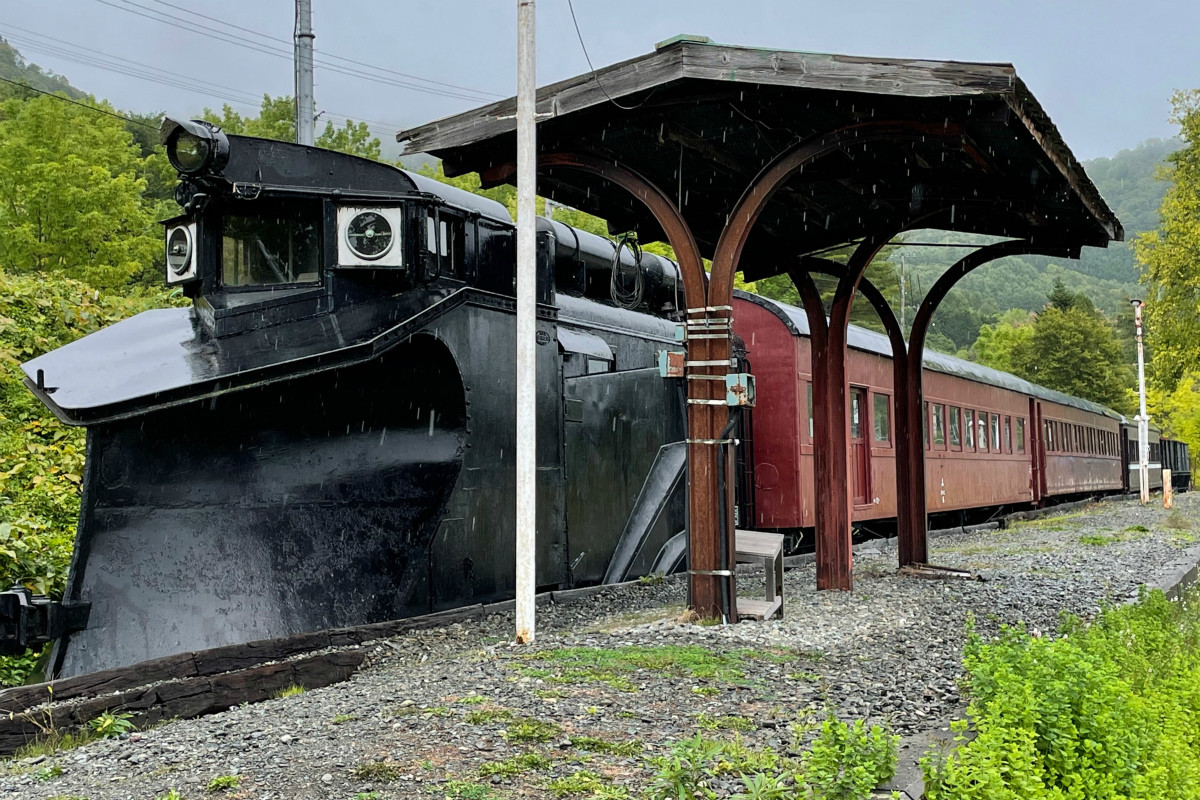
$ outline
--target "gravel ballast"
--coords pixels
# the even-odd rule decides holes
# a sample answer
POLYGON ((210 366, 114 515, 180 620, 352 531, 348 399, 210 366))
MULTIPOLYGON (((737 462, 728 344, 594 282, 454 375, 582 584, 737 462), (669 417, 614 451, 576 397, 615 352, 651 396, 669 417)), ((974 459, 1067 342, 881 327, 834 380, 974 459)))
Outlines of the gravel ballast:
MULTIPOLYGON (((551 782, 584 769, 634 792, 644 787, 652 771, 645 760, 700 729, 713 736, 739 735, 749 744, 790 747, 790 723, 817 720, 832 708, 845 719, 870 718, 906 736, 933 728, 964 712, 957 684, 968 616, 984 636, 1019 621, 1036 632, 1054 633, 1063 611, 1088 616, 1104 604, 1128 602, 1140 587, 1191 566, 1200 556, 1200 495, 1177 495, 1175 512, 1122 499, 1001 529, 943 535, 930 540, 931 562, 972 571, 984 580, 932 579, 897 575, 894 540, 857 548, 853 592, 817 592, 811 563, 786 573, 784 620, 709 627, 681 621, 686 583, 680 578, 604 590, 575 603, 539 607, 537 644, 533 648, 510 645, 513 617, 503 614, 369 644, 366 666, 348 682, 195 720, 179 721, 40 758, 12 760, 0 768, 0 797, 155 800, 173 789, 187 799, 223 796, 262 800, 299 798, 554 797, 551 782), (481 765, 533 752, 550 759, 550 768, 486 769, 481 765), (640 755, 596 751, 604 745, 580 737, 643 744, 640 755), (237 785, 209 792, 209 783, 220 776, 237 785), (661 663, 646 655, 661 652, 681 656, 661 663), (596 648, 534 657, 560 648, 596 648), (612 654, 630 654, 630 660, 611 662, 612 654)), ((739 575, 739 594, 761 594, 761 576, 739 575)))

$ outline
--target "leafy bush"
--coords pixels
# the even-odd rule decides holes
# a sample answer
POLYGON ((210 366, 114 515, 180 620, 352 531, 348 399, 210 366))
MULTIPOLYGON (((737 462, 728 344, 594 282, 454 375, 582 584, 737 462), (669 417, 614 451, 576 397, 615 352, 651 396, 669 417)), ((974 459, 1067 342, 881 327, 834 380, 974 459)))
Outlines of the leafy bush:
POLYGON ((809 785, 812 797, 818 800, 851 800, 867 797, 874 788, 893 776, 897 767, 899 737, 888 733, 881 726, 875 725, 868 729, 862 720, 857 720, 851 726, 832 715, 822 722, 821 732, 801 760, 804 779, 809 785))
MULTIPOLYGON (((820 732, 809 748, 797 759, 782 755, 769 747, 755 748, 746 746, 740 739, 722 740, 709 739, 700 734, 675 744, 669 755, 650 759, 656 771, 647 793, 648 800, 691 800, 716 798, 715 779, 731 775, 741 779, 744 791, 737 796, 740 800, 773 800, 793 797, 814 800, 865 800, 876 787, 893 776, 898 762, 898 738, 879 726, 868 727, 860 720, 849 726, 832 715, 823 721, 820 732)), ((799 749, 801 745, 797 737, 792 749, 799 749)))
MULTIPOLYGON (((20 364, 134 313, 167 304, 166 295, 160 292, 122 296, 101 294, 81 283, 51 274, 12 276, 0 271, 0 584, 2 589, 19 582, 37 593, 60 597, 64 588, 79 510, 84 458, 84 431, 61 424, 24 386, 20 364)), ((36 653, 13 659, 0 659, 0 685, 21 684, 35 667, 36 653)))
POLYGON ((128 713, 114 713, 106 711, 89 722, 89 726, 99 738, 113 738, 134 730, 136 726, 132 721, 132 715, 128 713))
POLYGON ((966 722, 955 723, 960 747, 945 757, 930 755, 922 760, 928 800, 975 798, 1179 798, 1200 796, 1200 598, 1194 590, 1180 603, 1172 603, 1157 591, 1142 596, 1136 605, 1105 610, 1091 626, 1069 618, 1059 639, 1033 637, 1020 627, 1005 629, 997 640, 988 643, 970 631, 964 657, 972 700, 968 710, 977 737, 965 742, 966 722))

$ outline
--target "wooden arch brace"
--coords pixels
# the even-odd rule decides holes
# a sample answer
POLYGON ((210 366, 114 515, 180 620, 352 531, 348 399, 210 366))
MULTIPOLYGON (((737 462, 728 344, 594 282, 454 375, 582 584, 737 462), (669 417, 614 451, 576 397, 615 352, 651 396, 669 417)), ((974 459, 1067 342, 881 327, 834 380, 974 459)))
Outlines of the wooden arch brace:
MULTIPOLYGON (((898 545, 900 566, 928 561, 927 538, 925 460, 923 441, 923 360, 924 344, 933 314, 952 287, 963 277, 980 266, 1006 256, 1037 255, 1077 258, 1079 246, 1058 244, 1037 245, 1027 240, 1009 240, 982 247, 966 255, 939 277, 921 303, 910 332, 907 362, 907 378, 897 385, 897 436, 899 440, 901 407, 899 401, 902 388, 907 395, 903 411, 907 416, 905 427, 908 439, 907 446, 897 450, 897 470, 908 474, 909 485, 907 494, 898 497, 898 545)), ((1033 431, 1032 435, 1040 437, 1040 431, 1033 431)))
MULTIPOLYGON (((907 451, 911 444, 908 429, 908 394, 904 390, 908 372, 908 354, 902 328, 882 292, 870 281, 864 277, 859 280, 857 290, 873 307, 882 323, 889 340, 892 353, 896 464, 906 464, 911 459, 907 451)), ((846 272, 846 266, 830 260, 810 257, 803 260, 800 267, 789 271, 789 275, 802 297, 810 327, 810 331, 814 331, 814 317, 821 330, 821 352, 825 351, 826 322, 823 307, 810 273, 817 272, 841 278, 846 272)), ((895 469, 898 516, 903 517, 912 495, 908 470, 895 469)), ((816 333, 812 335, 813 368, 814 382, 818 373, 815 363, 818 351, 816 333)), ((821 458, 821 451, 814 445, 815 458, 821 458)), ((818 504, 816 511, 819 518, 823 510, 818 504)), ((817 430, 814 410, 814 435, 817 430)))
MULTIPOLYGON (((687 383, 689 588, 690 604, 701 617, 737 619, 735 583, 733 579, 734 533, 731 519, 719 520, 718 476, 717 461, 721 450, 718 444, 729 419, 724 380, 705 380, 728 373, 731 353, 727 338, 688 338, 685 377, 687 383)), ((678 259, 682 274, 688 326, 711 327, 714 332, 731 331, 732 321, 731 308, 711 309, 708 300, 709 284, 694 236, 679 210, 664 192, 640 175, 612 161, 585 154, 562 153, 540 156, 538 169, 567 168, 590 173, 620 186, 644 204, 661 226, 678 259)), ((732 517, 732 502, 726 502, 726 517, 732 517)), ((734 481, 726 480, 730 495, 734 481)))

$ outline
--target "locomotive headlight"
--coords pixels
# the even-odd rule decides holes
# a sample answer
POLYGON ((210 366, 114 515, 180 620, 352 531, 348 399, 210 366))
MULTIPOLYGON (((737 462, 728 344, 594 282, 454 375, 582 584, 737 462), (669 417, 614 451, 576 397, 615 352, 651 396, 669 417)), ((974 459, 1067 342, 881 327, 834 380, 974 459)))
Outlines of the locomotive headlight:
POLYGON ((195 175, 204 172, 219 174, 229 160, 229 143, 227 137, 217 126, 203 120, 179 121, 164 117, 160 127, 160 138, 166 149, 168 158, 173 167, 182 174, 195 175))

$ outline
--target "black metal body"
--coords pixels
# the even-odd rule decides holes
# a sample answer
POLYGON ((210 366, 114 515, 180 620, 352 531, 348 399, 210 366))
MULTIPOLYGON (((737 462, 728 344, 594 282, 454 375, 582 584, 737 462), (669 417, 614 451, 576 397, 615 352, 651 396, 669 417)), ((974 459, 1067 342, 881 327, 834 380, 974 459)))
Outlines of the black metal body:
MULTIPOLYGON (((294 145, 231 136, 230 163, 222 172, 186 182, 192 213, 171 224, 196 222, 200 274, 187 287, 193 306, 144 313, 24 365, 30 387, 66 422, 89 426, 84 503, 65 601, 92 604, 89 625, 60 639, 54 662, 56 676, 74 675, 189 650, 390 619, 512 595, 514 587, 515 379, 514 228, 502 206, 387 166, 294 145), (320 279, 305 284, 233 289, 221 282, 222 219, 291 203, 318 204, 322 221, 320 279), (339 206, 402 205, 404 267, 368 269, 338 263, 339 206), (426 220, 459 225, 453 248, 430 245, 426 220)), ((600 580, 659 447, 685 438, 679 387, 659 377, 656 353, 674 343, 674 263, 647 256, 646 299, 639 312, 605 305, 609 283, 596 275, 613 257, 608 241, 551 222, 539 231, 538 412, 538 585, 563 587, 600 580)), ((681 490, 641 536, 629 575, 647 573, 663 543, 684 526, 681 490)))

